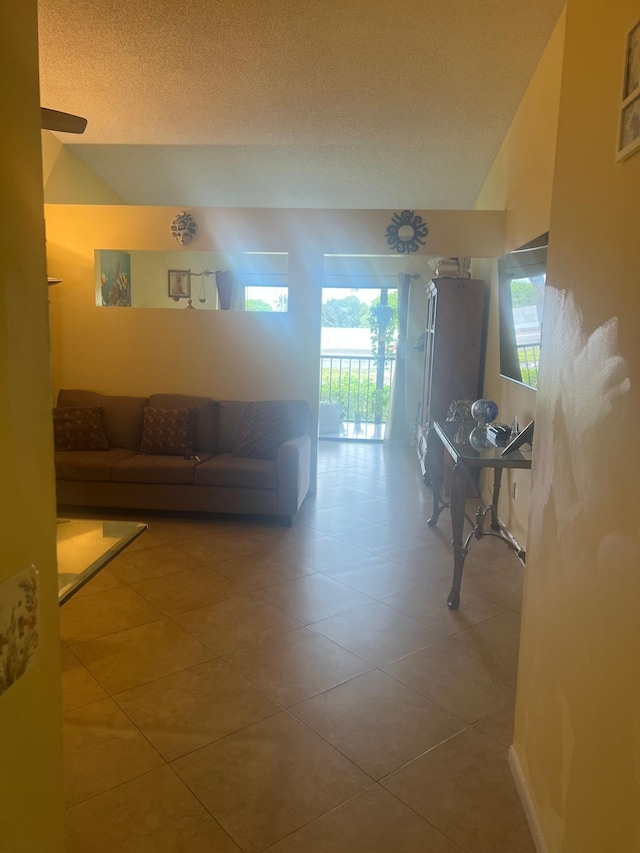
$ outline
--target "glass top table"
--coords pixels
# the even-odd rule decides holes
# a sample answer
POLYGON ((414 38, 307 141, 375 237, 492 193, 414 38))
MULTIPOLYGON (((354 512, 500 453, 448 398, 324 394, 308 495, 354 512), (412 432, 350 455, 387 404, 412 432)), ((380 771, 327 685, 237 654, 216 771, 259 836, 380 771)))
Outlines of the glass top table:
POLYGON ((147 524, 140 522, 58 518, 56 535, 57 545, 58 585, 58 597, 60 606, 64 603, 142 533, 147 529, 147 524))
POLYGON ((459 422, 453 422, 434 422, 434 429, 446 449, 455 461, 461 461, 469 467, 512 468, 531 468, 532 462, 532 450, 514 450, 505 455, 506 445, 496 445, 484 437, 487 432, 475 423, 459 422))
POLYGON ((428 450, 430 454, 429 468, 433 471, 432 480, 434 503, 433 513, 428 521, 429 526, 436 526, 441 510, 448 506, 451 510, 452 540, 454 561, 453 582, 447 601, 449 608, 458 609, 460 602, 460 592, 464 562, 470 541, 487 536, 495 536, 516 552, 524 563, 526 554, 509 536, 500 523, 497 512, 503 469, 530 469, 532 465, 532 451, 515 450, 507 452, 505 446, 496 446, 487 440, 486 431, 478 428, 477 424, 460 422, 433 422, 433 434, 439 441, 430 443, 428 450), (464 540, 463 532, 466 513, 467 486, 472 474, 482 468, 493 469, 494 478, 491 505, 478 508, 472 530, 464 540), (444 481, 444 466, 441 452, 446 452, 453 462, 450 502, 445 503, 442 497, 444 481), (490 517, 490 530, 485 530, 484 523, 487 513, 490 517), (436 446, 440 448, 440 455, 436 451, 436 446))

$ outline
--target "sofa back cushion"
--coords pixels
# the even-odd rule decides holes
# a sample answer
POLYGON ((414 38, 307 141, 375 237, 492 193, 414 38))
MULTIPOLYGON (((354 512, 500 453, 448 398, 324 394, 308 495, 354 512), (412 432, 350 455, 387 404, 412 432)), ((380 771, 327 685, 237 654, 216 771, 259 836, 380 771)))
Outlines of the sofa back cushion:
POLYGON ((218 453, 230 453, 234 451, 239 440, 245 412, 250 405, 254 414, 261 411, 267 419, 286 420, 287 426, 285 438, 290 438, 295 436, 309 433, 309 408, 307 402, 302 400, 282 401, 260 401, 251 403, 247 402, 223 400, 219 402, 219 438, 218 453))
POLYGON ((195 426, 194 449, 196 453, 215 453, 218 446, 218 403, 210 398, 188 395, 163 393, 149 395, 149 406, 160 409, 195 409, 195 426))
POLYGON ((58 407, 74 407, 97 406, 101 407, 103 411, 103 421, 106 435, 111 446, 139 451, 142 437, 143 411, 148 404, 148 398, 144 397, 118 396, 105 395, 91 391, 67 389, 60 389, 57 401, 58 407))
POLYGON ((232 452, 237 442, 243 415, 249 403, 244 401, 223 400, 219 402, 219 431, 217 452, 222 453, 228 453, 232 452))
POLYGON ((309 406, 307 402, 303 400, 288 400, 284 401, 266 401, 255 404, 258 406, 263 407, 269 411, 272 407, 286 418, 289 424, 290 430, 289 438, 300 435, 308 434, 310 431, 310 419, 309 406))

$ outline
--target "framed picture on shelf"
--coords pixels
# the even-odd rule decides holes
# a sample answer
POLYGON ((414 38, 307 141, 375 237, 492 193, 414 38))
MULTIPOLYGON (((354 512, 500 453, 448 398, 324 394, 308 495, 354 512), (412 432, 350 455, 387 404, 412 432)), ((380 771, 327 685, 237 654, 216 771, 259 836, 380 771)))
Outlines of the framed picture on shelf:
POLYGON ((97 294, 96 304, 104 306, 131 307, 131 258, 129 252, 114 250, 96 250, 96 266, 99 271, 99 290, 97 294))
POLYGON ((533 447, 532 443, 533 439, 534 425, 534 421, 531 421, 527 426, 510 441, 500 455, 504 457, 516 450, 519 450, 522 446, 527 444, 533 447))
POLYGON ((638 21, 628 34, 627 38, 622 99, 620 110, 618 138, 617 160, 625 159, 640 149, 640 21, 638 21))
POLYGON ((168 270, 168 296, 176 300, 183 298, 190 298, 191 294, 191 277, 190 270, 168 270))

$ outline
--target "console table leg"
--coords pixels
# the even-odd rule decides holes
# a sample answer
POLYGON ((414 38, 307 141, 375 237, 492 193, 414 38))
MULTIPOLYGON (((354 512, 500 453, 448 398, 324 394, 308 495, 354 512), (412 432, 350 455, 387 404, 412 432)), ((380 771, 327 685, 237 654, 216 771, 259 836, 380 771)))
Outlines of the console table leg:
POLYGON ((433 503, 433 508, 432 515, 427 519, 427 524, 432 527, 436 526, 442 510, 450 506, 450 504, 442 500, 442 493, 443 483, 436 480, 432 481, 433 503))
POLYGON ((432 527, 436 525, 440 514, 443 509, 449 505, 442 500, 442 491, 444 484, 444 466, 443 457, 444 449, 438 436, 433 431, 428 434, 428 441, 426 453, 428 469, 431 476, 431 483, 433 495, 433 511, 431 517, 427 520, 428 525, 432 527))
POLYGON ((454 555, 454 570, 452 587, 447 600, 448 606, 452 609, 458 609, 460 602, 460 593, 464 562, 466 551, 463 543, 463 539, 467 485, 467 473, 461 465, 455 465, 453 473, 451 495, 452 542, 454 555))
POLYGON ((491 519, 491 528, 496 531, 500 530, 500 526, 497 513, 497 509, 501 485, 502 468, 496 467, 494 470, 494 483, 492 503, 490 507, 491 519))

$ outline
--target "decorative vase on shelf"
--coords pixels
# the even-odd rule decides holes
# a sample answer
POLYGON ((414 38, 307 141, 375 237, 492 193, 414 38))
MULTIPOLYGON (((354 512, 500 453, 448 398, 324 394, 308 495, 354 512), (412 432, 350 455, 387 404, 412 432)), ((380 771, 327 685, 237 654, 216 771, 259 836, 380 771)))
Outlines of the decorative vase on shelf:
POLYGON ((437 277, 444 278, 455 278, 459 277, 459 268, 458 259, 453 257, 440 258, 436 273, 437 277))
POLYGON ((495 421, 498 415, 498 407, 495 401, 488 399, 481 398, 473 403, 471 409, 471 414, 473 418, 481 426, 486 426, 495 421))

